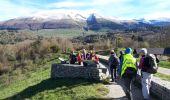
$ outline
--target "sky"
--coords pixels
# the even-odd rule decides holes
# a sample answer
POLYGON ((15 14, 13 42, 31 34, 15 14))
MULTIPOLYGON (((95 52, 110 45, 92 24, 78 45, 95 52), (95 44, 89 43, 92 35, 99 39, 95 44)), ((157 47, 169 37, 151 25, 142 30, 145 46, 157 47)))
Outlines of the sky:
POLYGON ((117 18, 128 19, 139 19, 143 18, 148 19, 167 18, 170 18, 170 0, 0 0, 0 21, 6 20, 14 18, 21 17, 32 16, 37 13, 42 12, 54 11, 61 10, 63 11, 68 10, 75 10, 81 12, 85 12, 98 13, 105 16, 109 16, 117 18))

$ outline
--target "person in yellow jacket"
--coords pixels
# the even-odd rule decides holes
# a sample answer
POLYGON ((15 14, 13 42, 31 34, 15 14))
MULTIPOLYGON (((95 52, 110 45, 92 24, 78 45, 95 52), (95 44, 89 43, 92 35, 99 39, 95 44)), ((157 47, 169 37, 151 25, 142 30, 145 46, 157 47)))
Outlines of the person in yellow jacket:
POLYGON ((132 53, 132 49, 130 48, 126 48, 125 55, 123 56, 121 62, 122 60, 121 65, 121 73, 120 73, 122 78, 124 82, 126 93, 129 98, 131 98, 131 100, 133 100, 133 97, 131 91, 132 80, 136 77, 137 73, 137 62, 136 58, 133 57, 132 53))

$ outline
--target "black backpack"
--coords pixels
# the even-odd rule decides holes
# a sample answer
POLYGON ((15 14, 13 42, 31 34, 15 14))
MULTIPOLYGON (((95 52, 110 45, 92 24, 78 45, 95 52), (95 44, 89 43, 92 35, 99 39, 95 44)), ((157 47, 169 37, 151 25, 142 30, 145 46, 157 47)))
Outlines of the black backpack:
POLYGON ((113 56, 113 61, 111 65, 113 67, 111 68, 116 68, 119 64, 118 58, 114 57, 113 56))
POLYGON ((153 74, 157 73, 158 67, 155 55, 151 54, 147 55, 144 59, 144 68, 146 71, 147 72, 153 74))
POLYGON ((125 77, 130 78, 136 77, 137 73, 137 70, 135 68, 127 67, 127 70, 126 68, 125 72, 122 77, 125 78, 125 77))

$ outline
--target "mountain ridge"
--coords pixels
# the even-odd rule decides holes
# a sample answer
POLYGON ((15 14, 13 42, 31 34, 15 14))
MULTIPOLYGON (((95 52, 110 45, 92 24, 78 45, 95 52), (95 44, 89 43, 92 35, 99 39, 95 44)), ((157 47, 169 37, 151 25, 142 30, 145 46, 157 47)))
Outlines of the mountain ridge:
POLYGON ((91 21, 96 20, 95 24, 89 26, 91 27, 95 26, 100 28, 95 28, 94 29, 98 29, 104 27, 106 27, 112 29, 129 29, 145 27, 145 28, 149 26, 161 26, 170 25, 170 19, 166 18, 157 20, 150 20, 142 19, 124 20, 117 18, 109 18, 96 13, 82 14, 78 12, 55 12, 57 13, 52 12, 50 13, 39 13, 32 16, 17 18, 11 19, 6 21, 0 22, 0 29, 29 29, 33 30, 44 29, 49 29, 68 28, 77 28, 88 27, 89 25, 87 22, 92 16, 96 18, 91 21))

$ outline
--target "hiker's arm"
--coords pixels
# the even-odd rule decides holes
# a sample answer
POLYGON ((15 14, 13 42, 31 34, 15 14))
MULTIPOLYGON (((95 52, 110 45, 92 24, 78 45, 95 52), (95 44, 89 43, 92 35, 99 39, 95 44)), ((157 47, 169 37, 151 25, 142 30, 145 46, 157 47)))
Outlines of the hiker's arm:
POLYGON ((123 59, 124 60, 122 56, 120 62, 120 63, 118 67, 118 74, 121 75, 122 67, 123 63, 123 59))

